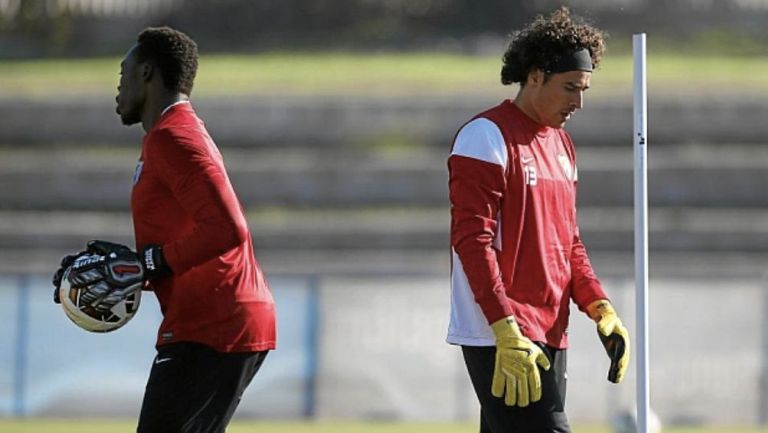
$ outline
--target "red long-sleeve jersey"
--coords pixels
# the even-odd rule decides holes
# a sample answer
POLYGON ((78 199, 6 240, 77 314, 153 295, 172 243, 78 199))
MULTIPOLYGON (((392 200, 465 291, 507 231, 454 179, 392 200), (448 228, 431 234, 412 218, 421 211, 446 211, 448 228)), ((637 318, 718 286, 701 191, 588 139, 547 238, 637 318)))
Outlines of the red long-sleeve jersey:
POLYGON ((592 301, 607 298, 594 272, 579 234, 576 217, 576 192, 577 172, 573 143, 565 130, 538 125, 509 100, 480 114, 462 128, 457 135, 448 161, 451 210, 452 282, 452 306, 448 343, 475 346, 494 346, 495 340, 489 324, 510 315, 517 319, 524 334, 534 341, 540 341, 557 348, 566 348, 570 299, 583 311, 592 301))
POLYGON ((202 343, 222 352, 262 351, 276 348, 276 331, 274 302, 266 280, 254 256, 252 241, 244 214, 227 175, 221 154, 189 103, 178 103, 168 108, 143 140, 141 156, 136 169, 131 199, 136 245, 138 250, 149 244, 160 244, 173 275, 149 281, 147 288, 156 294, 163 316, 157 338, 157 345, 181 341, 202 343))

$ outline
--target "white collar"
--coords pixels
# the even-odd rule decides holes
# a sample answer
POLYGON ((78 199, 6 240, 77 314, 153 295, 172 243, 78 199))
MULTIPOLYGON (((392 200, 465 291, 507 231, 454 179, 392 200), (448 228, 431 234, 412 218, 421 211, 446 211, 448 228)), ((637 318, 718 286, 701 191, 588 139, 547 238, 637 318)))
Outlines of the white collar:
POLYGON ((184 104, 184 103, 188 104, 191 102, 188 100, 182 100, 173 103, 168 106, 162 111, 160 115, 161 117, 168 111, 173 107, 177 105, 184 104))

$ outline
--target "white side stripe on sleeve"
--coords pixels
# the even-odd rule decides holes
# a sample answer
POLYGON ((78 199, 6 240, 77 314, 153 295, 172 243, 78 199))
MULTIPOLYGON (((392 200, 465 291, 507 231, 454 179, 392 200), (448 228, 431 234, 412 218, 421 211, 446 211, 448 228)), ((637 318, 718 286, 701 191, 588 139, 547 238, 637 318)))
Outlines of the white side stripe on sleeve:
POLYGON ((457 155, 464 156, 485 161, 490 163, 497 164, 505 168, 507 167, 508 156, 505 142, 500 130, 494 122, 484 118, 478 118, 466 124, 458 133, 453 146, 452 155, 457 155))

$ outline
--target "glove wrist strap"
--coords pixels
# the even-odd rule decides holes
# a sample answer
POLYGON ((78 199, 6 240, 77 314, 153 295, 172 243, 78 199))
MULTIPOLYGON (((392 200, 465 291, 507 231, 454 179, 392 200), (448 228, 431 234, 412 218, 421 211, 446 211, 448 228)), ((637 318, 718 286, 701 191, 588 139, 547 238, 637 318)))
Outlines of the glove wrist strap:
POLYGON ((522 337, 522 333, 518 324, 514 317, 515 316, 508 316, 497 321, 490 325, 496 337, 497 341, 502 338, 507 337, 522 337))
POLYGON ((610 302, 606 299, 601 299, 591 303, 587 307, 587 313, 592 320, 599 322, 605 315, 610 314, 615 314, 615 311, 612 306, 610 302))
POLYGON ((170 274, 171 270, 165 261, 161 245, 146 245, 142 250, 140 257, 145 274, 146 279, 150 279, 164 276, 170 274))

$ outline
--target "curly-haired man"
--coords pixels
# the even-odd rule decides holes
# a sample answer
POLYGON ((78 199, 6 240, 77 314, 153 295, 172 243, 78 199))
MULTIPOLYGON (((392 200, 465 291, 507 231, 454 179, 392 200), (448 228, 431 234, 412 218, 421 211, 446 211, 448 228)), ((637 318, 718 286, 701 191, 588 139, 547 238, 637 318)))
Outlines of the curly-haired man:
POLYGON ((265 278, 254 256, 251 235, 243 212, 226 172, 221 154, 189 102, 198 63, 197 45, 185 33, 166 27, 144 29, 121 63, 116 110, 125 126, 141 123, 146 132, 134 178, 131 202, 136 246, 148 277, 146 288, 157 296, 163 316, 156 342, 157 350, 146 388, 138 425, 138 433, 176 432, 193 433, 224 432, 244 391, 262 364, 269 350, 275 348, 275 315, 273 298, 265 278))
POLYGON ((575 150, 569 134, 562 129, 572 114, 583 106, 584 92, 589 88, 592 71, 599 65, 604 49, 603 33, 570 14, 564 7, 545 17, 540 16, 514 35, 503 58, 502 84, 520 83, 516 97, 475 116, 458 131, 448 160, 451 212, 452 278, 451 315, 447 342, 461 346, 466 365, 481 406, 481 432, 571 432, 565 413, 567 326, 571 299, 598 324, 598 334, 612 360, 609 381, 621 382, 629 360, 629 334, 622 324, 594 272, 578 231, 575 202, 577 175, 575 150))

